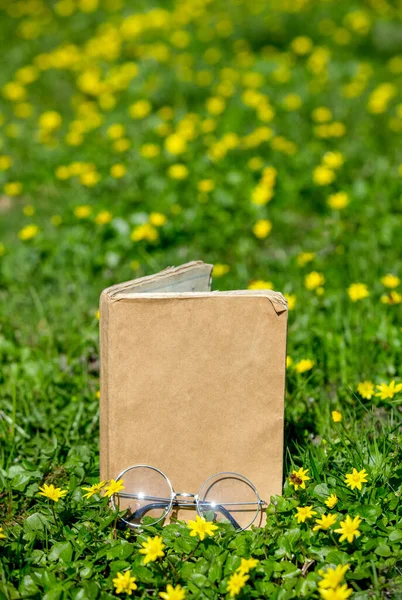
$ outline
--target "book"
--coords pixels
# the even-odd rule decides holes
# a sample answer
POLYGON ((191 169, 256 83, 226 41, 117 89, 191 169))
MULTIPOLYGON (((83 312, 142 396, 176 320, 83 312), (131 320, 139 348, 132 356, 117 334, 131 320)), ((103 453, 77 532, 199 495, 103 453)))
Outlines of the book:
POLYGON ((156 274, 112 286, 102 292, 100 300, 101 386, 100 415, 101 480, 114 479, 128 467, 138 464, 152 465, 166 474, 175 490, 196 494, 204 481, 217 472, 240 473, 253 483, 261 498, 268 501, 271 495, 282 493, 284 407, 287 328, 287 302, 280 292, 269 290, 211 291, 212 265, 194 261, 178 267, 170 267, 156 274))

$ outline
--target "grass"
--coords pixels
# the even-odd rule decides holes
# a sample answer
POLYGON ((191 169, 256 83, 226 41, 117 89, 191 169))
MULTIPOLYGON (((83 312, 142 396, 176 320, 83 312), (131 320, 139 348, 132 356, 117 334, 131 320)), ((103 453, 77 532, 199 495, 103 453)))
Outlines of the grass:
POLYGON ((229 596, 227 586, 243 558, 255 557, 259 561, 234 595, 240 598, 287 598, 373 599, 402 597, 401 432, 400 392, 380 397, 378 385, 401 382, 401 289, 398 279, 383 279, 388 273, 400 278, 401 186, 402 77, 401 4, 376 2, 211 2, 172 3, 65 0, 50 4, 39 1, 0 2, 1 40, 6 58, 0 76, 0 187, 0 320, 0 508, 1 544, 0 598, 101 599, 116 597, 113 579, 129 570, 138 587, 132 597, 158 598, 168 584, 182 586, 187 597, 216 599, 229 596), (214 289, 240 289, 255 285, 270 286, 287 294, 290 304, 283 497, 272 498, 265 528, 236 534, 223 524, 215 535, 199 542, 181 522, 139 533, 116 530, 116 514, 98 494, 84 499, 82 488, 99 482, 98 427, 98 300, 101 290, 111 284, 194 259, 215 263, 214 289), (148 536, 163 536, 164 556, 144 566, 140 550, 148 536), (361 517, 360 536, 349 542, 334 531, 347 516, 361 517), (327 590, 322 585, 327 569, 348 565, 342 581, 327 590), (348 488, 344 477, 355 468, 368 474, 361 490, 348 488), (44 483, 69 492, 56 503, 37 494, 44 483), (294 489, 289 475, 301 468, 309 470, 305 489, 294 489), (336 515, 336 523, 327 530, 313 531, 317 518, 328 513, 336 515), (297 520, 297 507, 309 506, 317 513, 303 523, 297 520), (307 277, 316 271, 325 279, 309 287, 307 277), (365 380, 373 383, 367 398, 357 388, 365 380), (186 166, 178 180, 169 168, 177 164, 186 166), (335 492, 339 502, 330 510, 324 503, 335 492), (359 300, 350 285, 365 284, 359 300), (343 421, 335 423, 330 413, 340 410, 343 421), (303 372, 300 360, 312 361, 303 372))

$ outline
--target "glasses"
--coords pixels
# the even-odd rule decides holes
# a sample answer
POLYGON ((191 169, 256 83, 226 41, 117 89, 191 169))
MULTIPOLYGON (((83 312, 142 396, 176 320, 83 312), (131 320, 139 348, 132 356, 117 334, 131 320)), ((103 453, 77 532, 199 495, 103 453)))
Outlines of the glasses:
POLYGON ((195 509, 200 517, 204 517, 208 521, 212 521, 232 524, 236 530, 241 531, 251 526, 262 512, 262 507, 267 503, 261 499, 253 483, 245 477, 235 472, 220 472, 210 477, 202 484, 198 493, 175 492, 169 479, 161 470, 149 465, 135 465, 126 469, 117 476, 116 481, 124 480, 124 491, 115 494, 111 499, 112 506, 126 511, 122 520, 123 527, 127 526, 133 528, 151 526, 165 519, 174 508, 195 509))

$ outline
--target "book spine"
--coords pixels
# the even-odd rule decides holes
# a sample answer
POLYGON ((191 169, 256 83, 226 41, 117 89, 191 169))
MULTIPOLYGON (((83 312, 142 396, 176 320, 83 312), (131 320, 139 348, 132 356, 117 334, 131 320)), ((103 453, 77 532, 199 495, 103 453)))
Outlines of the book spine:
POLYGON ((103 292, 100 298, 100 480, 106 480, 110 478, 109 469, 109 428, 108 426, 109 418, 108 376, 109 378, 108 367, 109 341, 109 306, 110 302, 107 294, 103 292))

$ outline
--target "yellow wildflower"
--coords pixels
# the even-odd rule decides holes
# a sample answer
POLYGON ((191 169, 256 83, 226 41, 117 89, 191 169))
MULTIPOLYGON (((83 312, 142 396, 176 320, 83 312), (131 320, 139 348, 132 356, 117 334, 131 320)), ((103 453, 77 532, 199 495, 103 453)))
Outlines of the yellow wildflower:
POLYGON ((117 123, 115 123, 108 127, 106 133, 109 138, 115 140, 119 139, 125 136, 125 129, 124 125, 117 123))
POLYGON ((332 418, 333 422, 337 423, 342 421, 342 416, 341 412, 334 410, 336 411, 332 411, 332 418))
POLYGON ((250 570, 254 568, 259 564, 259 560, 254 558, 248 558, 250 559, 241 558, 241 563, 237 570, 237 572, 244 574, 249 572, 250 570))
POLYGON ((222 114, 225 109, 226 104, 223 98, 217 97, 211 97, 213 98, 209 98, 206 102, 206 108, 209 113, 215 116, 222 114))
POLYGON ((138 587, 135 582, 136 578, 131 576, 131 570, 127 570, 123 575, 121 572, 118 572, 116 578, 113 579, 113 583, 115 588, 116 594, 119 594, 124 592, 131 596, 133 591, 138 587))
POLYGON ((159 596, 164 600, 184 600, 186 591, 178 584, 175 588, 170 584, 168 584, 166 588, 166 592, 159 592, 159 596))
POLYGON ((314 290, 322 286, 325 282, 325 278, 323 274, 316 271, 313 271, 306 275, 304 279, 304 283, 305 287, 309 290, 314 290))
POLYGON ((41 490, 38 494, 39 495, 46 497, 56 502, 58 502, 60 498, 62 498, 67 494, 67 490, 62 490, 61 488, 57 488, 52 484, 49 485, 45 484, 43 486, 38 488, 41 490))
POLYGON ((313 527, 313 531, 318 531, 321 529, 326 530, 330 529, 330 527, 336 523, 337 517, 337 516, 333 514, 329 514, 327 515, 323 514, 320 518, 315 521, 316 525, 313 527))
POLYGON ((295 54, 300 55, 305 55, 311 52, 313 45, 311 38, 304 36, 299 36, 294 39, 291 44, 291 48, 295 54))
POLYGON ((352 595, 353 589, 348 587, 347 584, 344 584, 335 588, 330 588, 326 589, 320 588, 319 593, 323 600, 346 600, 352 595))
POLYGON ((5 539, 6 537, 7 536, 3 533, 3 529, 1 526, 0 528, 0 539, 5 539))
POLYGON ((396 385, 394 379, 390 384, 382 383, 376 386, 379 391, 375 395, 381 398, 381 400, 389 399, 393 398, 395 394, 402 390, 402 383, 397 384, 396 385))
POLYGON ((6 155, 2 155, 1 157, 0 155, 0 171, 4 171, 9 169, 12 166, 13 162, 11 157, 6 155))
POLYGON ((77 206, 74 210, 74 214, 77 218, 82 219, 89 217, 92 211, 92 210, 91 206, 87 205, 79 205, 81 206, 77 206))
POLYGON ((131 117, 135 119, 142 119, 146 117, 151 111, 151 105, 149 101, 144 99, 145 100, 140 100, 132 104, 129 108, 129 112, 131 117))
POLYGON ((58 112, 54 111, 48 111, 44 113, 39 117, 39 123, 40 127, 48 131, 53 131, 57 129, 61 126, 62 120, 61 116, 58 112))
POLYGON ((370 295, 370 293, 367 288, 367 285, 362 283, 354 283, 349 286, 348 291, 349 298, 354 302, 364 299, 370 295))
POLYGON ((326 107, 320 106, 313 110, 312 114, 312 118, 315 122, 320 123, 324 123, 329 122, 332 118, 332 112, 326 107))
POLYGON ((213 268, 212 275, 215 277, 221 277, 226 274, 230 271, 230 266, 225 264, 216 263, 213 268))
POLYGON ((315 363, 313 360, 309 359, 303 359, 296 363, 294 367, 297 373, 303 373, 312 369, 315 363))
POLYGON ((160 154, 160 147, 156 144, 150 143, 146 143, 148 144, 143 144, 140 149, 140 155, 147 159, 154 158, 160 154))
POLYGON ((337 192, 337 193, 330 195, 327 200, 327 204, 333 209, 336 210, 340 210, 346 207, 349 203, 350 202, 348 194, 345 192, 337 192))
POLYGON ((167 217, 163 214, 158 212, 154 212, 149 215, 149 220, 150 224, 156 227, 158 227, 163 226, 167 221, 167 217))
POLYGON ((318 583, 319 588, 324 589, 330 588, 334 589, 340 585, 343 580, 346 573, 350 566, 348 563, 344 565, 337 565, 335 568, 329 567, 325 570, 321 569, 317 573, 323 578, 318 583))
POLYGON ((108 485, 104 487, 105 496, 110 497, 115 494, 125 489, 124 485, 124 481, 122 480, 114 481, 116 480, 112 479, 108 482, 108 485))
POLYGON ((23 188, 22 183, 18 182, 9 182, 4 185, 3 190, 6 196, 14 197, 17 196, 21 194, 23 188))
POLYGON ((358 384, 357 389, 358 393, 363 397, 361 398, 370 399, 371 399, 374 394, 374 384, 370 381, 365 381, 358 384))
POLYGON ((346 474, 344 482, 353 490, 356 488, 360 490, 362 489, 362 483, 366 483, 368 474, 365 469, 359 472, 354 467, 351 474, 346 474))
POLYGON ((92 187, 97 184, 101 177, 99 173, 94 170, 90 170, 92 171, 85 172, 81 174, 79 178, 81 183, 86 186, 88 187, 92 187))
POLYGON ((169 167, 168 171, 168 175, 171 179, 182 180, 186 179, 188 177, 189 171, 187 167, 183 164, 174 164, 169 167))
POLYGON ((295 308, 296 302, 296 295, 294 294, 290 294, 284 293, 284 296, 287 301, 288 305, 288 310, 292 310, 295 308))
POLYGON ((215 184, 213 180, 209 179, 204 179, 199 181, 197 185, 198 191, 205 193, 207 193, 211 191, 215 188, 215 184))
POLYGON ((390 273, 381 278, 381 282, 385 287, 389 288, 393 288, 397 287, 400 283, 400 278, 390 273))
POLYGON ((259 220, 254 224, 253 228, 253 232, 256 237, 260 239, 264 239, 268 236, 272 229, 272 222, 267 219, 261 219, 263 220, 259 220))
POLYGON ((95 218, 95 222, 100 225, 106 224, 110 222, 111 221, 113 217, 111 212, 106 210, 102 210, 97 214, 95 218))
POLYGON ((38 226, 33 224, 29 224, 24 227, 19 231, 18 235, 21 240, 26 241, 33 239, 37 235, 39 231, 39 227, 38 226))
POLYGON ((391 290, 387 293, 389 294, 382 295, 380 299, 383 304, 393 305, 402 303, 402 294, 399 293, 395 290, 391 290))
POLYGON ((134 228, 132 232, 130 237, 132 241, 136 241, 136 242, 140 241, 145 240, 152 242, 158 240, 159 235, 157 229, 149 223, 145 223, 134 228))
POLYGON ((89 487, 83 487, 82 490, 87 492, 83 497, 88 499, 92 497, 93 495, 98 494, 105 485, 107 481, 102 481, 89 487))
POLYGON ((314 169, 313 174, 313 181, 318 185, 325 186, 331 184, 335 179, 335 174, 333 170, 324 165, 320 165, 314 169))
POLYGON ((348 514, 344 521, 340 522, 341 527, 335 530, 335 532, 341 534, 339 541, 341 542, 346 539, 349 543, 353 542, 354 537, 358 538, 361 534, 358 528, 363 520, 359 516, 355 516, 353 520, 348 514))
POLYGON ((318 514, 314 511, 312 506, 306 506, 304 507, 296 507, 297 513, 295 516, 296 520, 297 518, 298 523, 304 523, 307 519, 312 518, 313 515, 318 514))
POLYGON ((181 154, 185 152, 187 148, 187 143, 185 137, 179 134, 175 133, 168 136, 165 141, 165 148, 170 154, 175 155, 181 154))
POLYGON ((311 262, 315 257, 315 253, 311 252, 301 252, 297 257, 297 265, 299 266, 303 266, 309 262, 311 262))
POLYGON ((306 488, 305 482, 311 479, 307 476, 308 470, 308 469, 299 468, 299 471, 293 470, 291 473, 289 477, 289 483, 294 486, 295 491, 297 491, 300 486, 301 490, 306 488))
POLYGON ((288 355, 286 357, 286 368, 289 368, 293 363, 293 359, 288 355))
POLYGON ((336 495, 335 494, 331 494, 325 501, 326 506, 330 509, 333 509, 338 502, 338 499, 336 495))
POLYGON ((254 280, 249 283, 248 288, 250 290, 252 290, 273 289, 273 283, 269 281, 259 280, 254 280))
POLYGON ((332 169, 336 169, 342 166, 344 162, 344 158, 341 152, 336 151, 326 152, 322 160, 323 164, 328 167, 332 169))
POLYGON ((123 164, 119 163, 118 164, 114 164, 110 169, 110 173, 112 177, 117 178, 121 178, 125 175, 127 170, 125 166, 123 164))
POLYGON ((240 572, 234 572, 230 577, 228 581, 227 587, 227 591, 229 594, 230 598, 233 598, 240 593, 240 592, 245 585, 249 577, 248 575, 240 572))
POLYGON ((152 538, 148 537, 147 541, 142 543, 142 549, 139 550, 139 553, 144 554, 144 559, 143 561, 144 565, 155 561, 160 557, 164 557, 164 550, 165 546, 163 543, 161 536, 156 536, 152 538))
POLYGON ((197 515, 195 520, 189 520, 187 525, 190 530, 190 536, 194 536, 198 535, 201 541, 203 541, 206 535, 213 536, 218 527, 211 522, 207 522, 204 518, 197 515))

